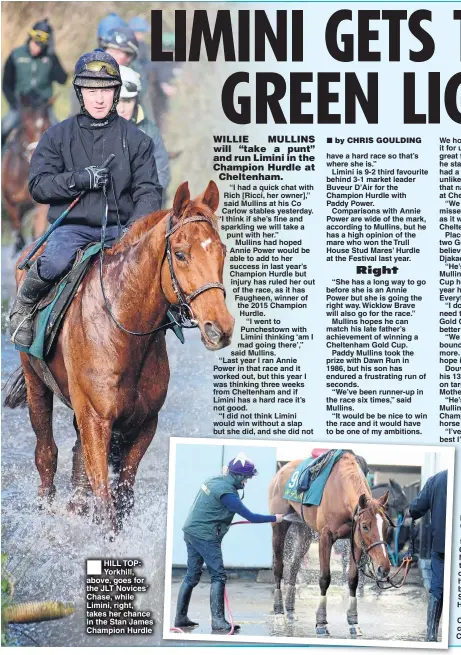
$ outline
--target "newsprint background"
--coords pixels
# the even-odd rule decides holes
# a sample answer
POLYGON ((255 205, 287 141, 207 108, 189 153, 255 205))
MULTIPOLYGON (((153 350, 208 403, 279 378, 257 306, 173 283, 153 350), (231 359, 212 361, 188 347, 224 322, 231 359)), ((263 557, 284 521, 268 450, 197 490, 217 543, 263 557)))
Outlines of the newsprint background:
MULTIPOLYGON (((32 431, 5 412, 3 418, 3 484, 10 490, 3 500, 4 544, 13 560, 36 554, 40 566, 28 566, 26 592, 66 589, 65 598, 81 600, 83 560, 90 557, 142 555, 152 580, 150 603, 157 625, 154 644, 166 647, 161 640, 166 525, 169 436, 184 436, 320 442, 459 446, 461 435, 461 165, 460 20, 458 3, 444 2, 168 3, 31 3, 2 2, 2 61, 23 39, 28 24, 48 14, 51 22, 58 5, 68 5, 67 18, 91 21, 87 40, 74 39, 60 13, 65 65, 69 71, 78 54, 93 47, 97 20, 114 9, 127 18, 162 8, 170 30, 174 28, 174 10, 186 10, 188 40, 195 9, 207 9, 212 26, 218 10, 230 10, 237 45, 238 10, 250 11, 250 44, 254 43, 254 11, 265 12, 274 29, 279 11, 286 12, 288 45, 285 61, 277 60, 267 42, 263 61, 256 61, 251 46, 249 61, 225 62, 222 44, 216 62, 208 62, 203 45, 199 62, 185 62, 165 137, 169 150, 185 150, 172 169, 169 203, 179 183, 187 178, 195 195, 213 178, 220 189, 221 238, 228 248, 225 273, 227 304, 236 321, 231 347, 216 353, 201 351, 195 334, 183 349, 168 335, 172 380, 158 434, 140 470, 140 485, 146 490, 130 529, 117 544, 108 546, 83 521, 76 527, 66 516, 36 517, 28 505, 35 492, 32 431), (330 16, 347 8, 347 15, 325 34, 330 16), (16 21, 14 34, 5 22, 5 14, 16 21), (20 9, 27 12, 27 25, 22 23, 20 9)), ((461 635, 459 555, 461 551, 459 459, 456 455, 449 645, 457 648, 461 635)), ((42 645, 95 647, 77 623, 63 639, 55 628, 42 632, 42 645)), ((12 267, 6 234, 2 247, 2 310, 7 310, 12 294, 12 267)), ((70 472, 71 413, 58 407, 58 427, 64 434, 67 478, 70 472)), ((16 354, 2 333, 4 379, 17 365, 16 354)), ((57 106, 58 118, 66 118, 68 106, 57 106)), ((235 46, 236 58, 246 51, 235 46)), ((118 653, 130 647, 119 642, 118 653)))

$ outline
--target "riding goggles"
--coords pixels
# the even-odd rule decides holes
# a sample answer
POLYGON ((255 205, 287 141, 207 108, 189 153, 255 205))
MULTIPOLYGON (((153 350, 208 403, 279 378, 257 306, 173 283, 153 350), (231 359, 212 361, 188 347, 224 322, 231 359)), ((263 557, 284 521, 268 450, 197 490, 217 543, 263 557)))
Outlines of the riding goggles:
POLYGON ((85 69, 91 72, 100 72, 104 69, 107 74, 118 79, 119 77, 119 73, 115 67, 110 64, 106 62, 100 61, 93 61, 85 63, 85 69))
POLYGON ((45 44, 48 42, 50 36, 49 33, 45 32, 46 31, 30 29, 29 31, 29 35, 33 41, 40 43, 45 44))

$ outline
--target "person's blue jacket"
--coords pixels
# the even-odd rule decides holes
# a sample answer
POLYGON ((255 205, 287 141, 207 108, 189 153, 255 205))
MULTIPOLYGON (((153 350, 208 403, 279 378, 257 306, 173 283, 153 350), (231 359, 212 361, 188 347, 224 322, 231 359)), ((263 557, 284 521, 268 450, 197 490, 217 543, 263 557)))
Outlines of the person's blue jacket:
POLYGON ((409 511, 412 518, 417 519, 423 517, 430 509, 431 513, 431 533, 432 543, 431 550, 440 553, 445 553, 446 506, 447 502, 447 470, 444 470, 429 478, 416 498, 412 501, 409 511))

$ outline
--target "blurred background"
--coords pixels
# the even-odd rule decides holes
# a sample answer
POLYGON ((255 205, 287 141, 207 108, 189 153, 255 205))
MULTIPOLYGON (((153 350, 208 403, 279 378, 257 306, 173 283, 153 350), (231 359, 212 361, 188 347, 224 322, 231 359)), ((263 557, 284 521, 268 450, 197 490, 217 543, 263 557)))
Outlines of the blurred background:
MULTIPOLYGON (((53 29, 55 50, 69 78, 65 86, 54 84, 55 103, 54 109, 60 121, 72 114, 71 99, 74 94, 72 86, 72 76, 74 65, 80 55, 97 47, 97 30, 99 22, 111 12, 115 12, 128 23, 134 16, 140 16, 150 24, 152 9, 161 9, 163 13, 163 32, 174 32, 174 13, 176 9, 195 10, 206 6, 211 22, 218 5, 211 7, 203 3, 179 2, 21 2, 2 2, 1 12, 2 16, 1 41, 2 71, 8 56, 12 50, 26 42, 28 30, 39 20, 47 18, 53 29)), ((175 82, 175 93, 171 100, 167 119, 162 135, 168 152, 181 154, 171 161, 171 179, 165 205, 171 204, 175 189, 183 180, 188 180, 192 195, 199 195, 213 176, 211 152, 211 129, 214 125, 213 108, 220 109, 219 86, 213 82, 218 67, 207 62, 187 62, 179 66, 181 73, 175 82)), ((8 103, 2 94, 1 112, 3 117, 8 109, 8 103)), ((8 235, 8 227, 3 219, 4 236, 8 235)), ((150 31, 145 37, 150 52, 150 31)))

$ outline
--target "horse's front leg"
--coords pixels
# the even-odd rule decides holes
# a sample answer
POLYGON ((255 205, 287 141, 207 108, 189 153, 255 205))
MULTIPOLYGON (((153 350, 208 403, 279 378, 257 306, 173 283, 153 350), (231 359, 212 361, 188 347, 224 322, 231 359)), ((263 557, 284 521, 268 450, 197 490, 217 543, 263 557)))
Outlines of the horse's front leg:
POLYGON ((356 562, 358 562, 361 554, 359 548, 354 545, 355 554, 353 553, 351 548, 350 560, 348 577, 349 595, 349 606, 347 612, 347 619, 351 636, 357 637, 362 635, 358 622, 357 601, 356 592, 359 580, 359 571, 356 562))
POLYGON ((133 488, 138 468, 141 461, 155 434, 158 420, 158 414, 156 414, 145 422, 140 430, 134 438, 125 444, 122 457, 120 464, 120 471, 116 495, 116 506, 118 527, 121 528, 122 521, 128 515, 132 508, 134 503, 134 493, 133 488))
POLYGON ((321 595, 316 614, 316 632, 317 636, 329 636, 329 632, 327 626, 327 593, 331 580, 330 561, 333 542, 333 536, 329 528, 324 527, 320 533, 319 546, 320 574, 319 583, 321 595))
POLYGON ((76 441, 73 449, 73 458, 71 482, 73 490, 73 495, 67 506, 68 510, 72 513, 82 515, 87 514, 89 509, 89 505, 88 501, 91 494, 92 490, 85 468, 80 435, 75 415, 74 414, 73 423, 76 434, 76 441))
POLYGON ((280 523, 276 523, 272 525, 272 537, 273 559, 273 570, 275 581, 274 600, 274 604, 273 608, 276 621, 279 622, 284 621, 284 608, 281 584, 282 584, 284 563, 283 559, 285 539, 289 524, 288 522, 283 521, 280 523))
POLYGON ((85 468, 95 499, 94 521, 103 524, 110 530, 117 531, 115 510, 110 489, 108 470, 108 457, 112 428, 112 420, 101 418, 89 404, 76 410, 76 417, 81 440, 85 468))

